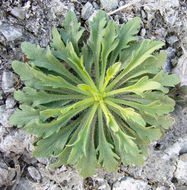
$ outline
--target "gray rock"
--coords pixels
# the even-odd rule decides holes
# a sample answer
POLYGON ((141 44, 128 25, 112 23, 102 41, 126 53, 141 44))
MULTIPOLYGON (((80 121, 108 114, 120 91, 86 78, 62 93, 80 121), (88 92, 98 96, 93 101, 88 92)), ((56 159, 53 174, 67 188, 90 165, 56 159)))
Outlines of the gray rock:
POLYGON ((8 153, 13 152, 17 154, 23 154, 23 151, 24 153, 26 147, 26 143, 23 141, 25 141, 26 133, 21 129, 15 132, 13 131, 6 136, 5 136, 3 140, 0 144, 0 148, 1 152, 3 152, 7 154, 10 154, 8 153))
POLYGON ((176 141, 178 142, 176 142, 172 145, 167 147, 167 149, 163 151, 166 153, 164 157, 163 158, 167 160, 168 160, 172 157, 176 157, 180 155, 179 154, 183 151, 184 146, 187 142, 187 136, 186 136, 182 138, 180 138, 176 141))
POLYGON ((168 187, 162 186, 158 187, 157 186, 156 190, 168 190, 168 187))
POLYGON ((3 102, 3 93, 1 89, 0 90, 0 104, 4 103, 3 102))
POLYGON ((143 28, 140 33, 141 36, 144 37, 146 33, 146 32, 145 28, 143 28))
POLYGON ((26 12, 25 14, 25 9, 22 7, 15 7, 11 10, 11 14, 18 18, 23 20, 25 18, 26 12))
POLYGON ((81 14, 81 17, 85 20, 89 19, 89 18, 93 13, 94 10, 92 4, 89 2, 88 2, 83 6, 81 14))
POLYGON ((182 154, 180 157, 180 160, 178 161, 177 168, 174 175, 177 179, 178 181, 178 183, 182 184, 186 184, 187 186, 187 152, 186 154, 182 154))
POLYGON ((103 178, 105 177, 101 176, 103 177, 99 177, 97 176, 98 172, 97 171, 97 175, 96 173, 93 177, 92 175, 93 184, 97 184, 98 190, 111 190, 111 189, 110 185, 109 185, 107 180, 103 178))
POLYGON ((38 170, 34 167, 33 166, 29 166, 28 169, 28 171, 30 175, 34 180, 39 181, 41 180, 41 176, 38 170))
POLYGON ((186 85, 187 85, 187 76, 186 78, 187 74, 187 56, 185 55, 183 55, 183 57, 182 55, 178 61, 178 63, 176 67, 174 68, 173 73, 174 73, 179 76, 179 77, 181 81, 181 86, 186 85))
POLYGON ((15 169, 13 168, 8 167, 4 161, 4 159, 3 161, 0 157, 0 187, 2 187, 4 185, 11 185, 14 178, 16 174, 15 169))
POLYGON ((172 154, 172 156, 168 156, 165 152, 164 154, 163 151, 155 151, 152 149, 153 150, 149 150, 149 156, 143 166, 139 167, 135 166, 127 167, 122 166, 121 169, 122 170, 126 172, 131 176, 131 175, 135 177, 136 178, 148 179, 153 180, 162 184, 162 183, 168 185, 166 186, 170 186, 172 183, 171 181, 173 177, 173 174, 176 168, 176 161, 178 158, 176 154, 172 154))
POLYGON ((16 103, 15 99, 11 96, 9 96, 6 100, 5 104, 6 102, 6 109, 10 109, 14 108, 14 107, 16 103))
POLYGON ((146 14, 144 10, 141 10, 141 14, 142 18, 146 19, 144 18, 146 18, 146 14))
POLYGON ((18 185, 16 186, 15 190, 36 190, 43 189, 41 188, 35 184, 31 182, 27 179, 23 178, 20 179, 22 180, 20 180, 18 185))
POLYGON ((2 78, 2 88, 4 92, 4 93, 13 92, 14 90, 13 85, 14 87, 14 76, 15 76, 12 72, 8 71, 3 71, 2 78))
POLYGON ((167 58, 165 63, 163 67, 164 72, 171 72, 171 68, 172 68, 171 64, 171 60, 175 57, 175 54, 176 50, 174 48, 170 47, 166 50, 167 52, 167 58))
POLYGON ((61 190, 61 188, 56 185, 52 185, 54 186, 51 186, 51 190, 61 190))
POLYGON ((22 33, 20 29, 14 27, 6 23, 5 23, 1 25, 0 26, 0 32, 4 35, 8 42, 9 41, 13 41, 22 37, 22 33))
POLYGON ((149 190, 150 188, 150 187, 147 182, 141 180, 137 180, 130 177, 128 177, 124 180, 116 182, 113 186, 113 190, 149 190))
POLYGON ((93 3, 93 7, 96 9, 99 9, 99 5, 94 1, 93 3))
POLYGON ((15 109, 10 109, 6 110, 5 105, 1 105, 3 106, 0 106, 0 117, 1 115, 0 120, 0 124, 4 125, 2 126, 6 128, 12 127, 13 126, 9 124, 9 118, 13 112, 14 110, 15 109))
POLYGON ((64 15, 69 11, 74 11, 74 4, 72 3, 68 3, 68 8, 62 1, 58 0, 52 0, 51 2, 50 0, 50 5, 52 16, 53 14, 53 18, 56 18, 56 16, 64 15))
POLYGON ((42 177, 42 182, 48 184, 49 184, 49 180, 52 180, 56 182, 56 184, 63 184, 63 190, 68 190, 72 189, 77 190, 83 190, 83 178, 79 175, 77 171, 71 167, 67 167, 67 169, 66 169, 63 167, 54 169, 50 169, 42 164, 38 164, 38 168, 40 173, 42 177), (45 178, 45 182, 44 180, 45 178))
POLYGON ((179 4, 179 0, 165 0, 163 3, 167 9, 171 8, 172 7, 177 7, 181 4, 179 4))
POLYGON ((15 170, 10 168, 5 168, 7 169, 3 168, 0 167, 0 187, 4 185, 8 185, 10 182, 11 184, 11 182, 15 176, 15 170))
POLYGON ((113 9, 117 8, 118 4, 118 0, 100 0, 102 6, 105 10, 109 11, 113 9))
POLYGON ((164 65, 163 64, 163 68, 164 72, 171 72, 171 60, 167 59, 166 60, 166 61, 164 65))
POLYGON ((168 43, 172 46, 178 41, 179 41, 178 37, 176 36, 170 36, 167 40, 168 43))

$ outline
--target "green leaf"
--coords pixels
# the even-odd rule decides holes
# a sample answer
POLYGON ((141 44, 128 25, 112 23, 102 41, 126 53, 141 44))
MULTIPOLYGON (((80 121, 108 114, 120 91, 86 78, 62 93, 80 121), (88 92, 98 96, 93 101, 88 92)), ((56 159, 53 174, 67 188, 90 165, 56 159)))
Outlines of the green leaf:
POLYGON ((108 62, 109 59, 108 58, 111 52, 115 49, 119 42, 118 38, 117 40, 117 35, 115 27, 115 23, 113 21, 109 21, 107 26, 103 37, 101 41, 102 46, 101 55, 101 76, 99 85, 100 89, 103 84, 104 78, 105 75, 108 62))
POLYGON ((9 122, 13 125, 17 125, 18 127, 22 127, 27 124, 31 122, 32 120, 39 119, 39 110, 37 110, 29 106, 25 105, 21 105, 19 110, 18 108, 9 119, 9 122))
POLYGON ((95 18, 93 18, 93 21, 89 23, 91 32, 91 38, 88 44, 92 51, 94 60, 95 75, 96 79, 96 85, 100 84, 99 83, 99 79, 100 69, 99 63, 101 51, 102 39, 104 35, 106 28, 105 28, 108 18, 106 14, 102 11, 98 11, 95 18))
POLYGON ((111 79, 113 79, 118 72, 119 72, 121 65, 121 64, 122 63, 118 62, 114 64, 107 69, 107 73, 106 74, 104 86, 100 88, 104 88, 102 89, 103 91, 111 79))
MULTIPOLYGON (((80 106, 77 108, 70 110, 67 112, 54 119, 50 122, 45 122, 47 123, 42 122, 39 120, 33 120, 33 122, 28 123, 24 128, 28 133, 32 133, 38 136, 45 138, 49 137, 51 135, 56 132, 59 132, 60 129, 67 124, 70 119, 79 113, 88 108, 91 104, 92 103, 87 103, 80 106)), ((54 114, 53 112, 52 114, 54 114)))
POLYGON ((43 158, 53 156, 58 156, 63 150, 67 142, 68 138, 70 138, 70 135, 77 126, 79 125, 81 117, 71 123, 70 125, 64 127, 57 133, 55 133, 48 137, 40 140, 37 142, 37 146, 36 146, 34 151, 33 152, 33 156, 37 157, 41 157, 43 158))
POLYGON ((143 77, 136 83, 134 85, 119 89, 111 91, 107 93, 106 92, 106 96, 109 96, 121 93, 128 92, 132 92, 138 95, 143 96, 143 94, 145 91, 154 90, 161 90, 163 92, 167 93, 168 91, 168 89, 164 88, 161 84, 150 79, 149 80, 147 76, 143 77))
POLYGON ((63 42, 62 41, 61 37, 57 29, 54 27, 52 30, 52 37, 53 37, 52 41, 51 46, 57 49, 59 49, 64 50, 65 46, 63 42))
POLYGON ((140 114, 136 113, 134 109, 130 108, 124 108, 120 106, 117 104, 113 103, 112 99, 108 100, 105 100, 105 102, 109 105, 113 107, 117 110, 118 110, 118 114, 120 113, 123 119, 124 117, 124 120, 131 121, 140 125, 144 127, 145 127, 146 123, 145 122, 141 116, 140 114))
POLYGON ((127 54, 129 50, 132 54, 131 58, 129 62, 124 69, 116 78, 108 87, 107 90, 111 90, 126 74, 134 69, 141 64, 147 59, 152 56, 152 53, 156 50, 162 47, 165 44, 162 42, 149 40, 145 40, 143 41, 137 45, 137 44, 131 46, 127 51, 127 54))
POLYGON ((98 119, 99 137, 99 146, 98 144, 97 150, 99 153, 99 159, 98 159, 102 166, 108 170, 108 171, 113 172, 117 170, 119 163, 119 157, 114 151, 114 146, 107 141, 104 131, 103 118, 102 112, 100 107, 99 109, 98 114, 98 119))
POLYGON ((44 86, 47 87, 60 88, 60 87, 72 90, 84 94, 84 92, 79 90, 78 88, 69 83, 61 77, 60 76, 48 75, 45 74, 40 71, 33 68, 27 64, 18 61, 14 61, 12 64, 12 66, 15 72, 20 75, 21 79, 27 82, 26 83, 26 84, 31 87, 34 85, 44 86))
MULTIPOLYGON (((160 71, 162 66, 165 62, 167 56, 165 51, 160 53, 155 55, 147 59, 141 64, 131 71, 124 76, 123 79, 118 82, 115 87, 119 87, 120 86, 131 79, 141 76, 145 74, 156 74, 160 71)), ((126 63, 124 61, 120 61, 124 63, 123 64, 121 67, 121 69, 124 69, 126 67, 126 63)), ((126 53, 122 54, 125 55, 126 55, 126 53)), ((128 60, 127 63, 128 65, 128 60)))
POLYGON ((62 38, 66 45, 68 45, 66 44, 70 42, 72 43, 75 50, 77 54, 79 54, 79 50, 78 43, 84 31, 84 29, 80 29, 80 23, 78 23, 78 21, 74 12, 68 12, 63 23, 63 25, 64 29, 61 29, 60 32, 62 38))
POLYGON ((169 115, 164 115, 156 117, 154 117, 149 114, 150 115, 144 114, 142 114, 142 116, 146 122, 150 124, 151 125, 153 125, 157 127, 167 129, 171 126, 172 126, 172 125, 174 121, 169 115))
POLYGON ((161 71, 156 75, 154 76, 153 80, 160 83, 161 84, 163 85, 161 86, 168 86, 173 87, 180 82, 180 81, 179 77, 174 74, 168 75, 168 73, 163 73, 165 72, 161 71))
POLYGON ((110 65, 117 61, 116 60, 116 59, 120 52, 122 50, 128 47, 129 47, 128 43, 134 41, 135 41, 139 38, 136 36, 134 36, 138 33, 140 26, 140 22, 141 22, 140 18, 136 17, 127 22, 127 23, 122 25, 121 28, 117 27, 118 36, 119 42, 117 46, 113 52, 112 53, 110 59, 110 65))
POLYGON ((45 68, 51 71, 53 71, 57 73, 61 76, 64 76, 69 80, 74 83, 80 83, 80 80, 67 70, 63 64, 57 59, 55 57, 52 53, 49 47, 47 47, 46 51, 42 50, 40 47, 27 42, 23 42, 21 46, 22 50, 27 56, 28 59, 36 66, 45 68))
POLYGON ((64 100, 73 99, 71 100, 80 99, 84 99, 85 97, 86 96, 78 95, 68 95, 50 94, 46 92, 41 90, 39 92, 34 89, 27 87, 23 88, 23 90, 25 92, 17 91, 14 94, 15 99, 22 103, 25 103, 29 105, 36 106, 43 104, 44 104, 57 101, 60 100, 64 100))
POLYGON ((166 102, 162 103, 160 100, 156 100, 150 103, 146 104, 137 103, 132 101, 128 101, 119 99, 109 98, 111 99, 107 99, 113 102, 121 104, 126 106, 130 106, 137 109, 138 110, 140 111, 138 112, 145 113, 154 117, 157 117, 159 115, 168 114, 168 113, 173 111, 173 105, 169 104, 166 102))

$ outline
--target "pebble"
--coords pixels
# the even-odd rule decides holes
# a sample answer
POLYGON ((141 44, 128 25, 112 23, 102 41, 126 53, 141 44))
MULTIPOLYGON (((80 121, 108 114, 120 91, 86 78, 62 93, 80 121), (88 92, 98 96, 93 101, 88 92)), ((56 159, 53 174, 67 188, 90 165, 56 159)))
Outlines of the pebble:
POLYGON ((94 1, 93 3, 93 7, 96 9, 99 9, 99 5, 94 1))
POLYGON ((109 11, 113 9, 117 8, 118 4, 118 0, 109 0, 111 1, 107 0, 100 0, 102 7, 107 11, 109 11))
POLYGON ((94 8, 93 10, 93 5, 89 2, 88 2, 83 6, 81 14, 81 17, 85 20, 89 19, 89 17, 93 14, 94 8))
POLYGON ((28 171, 30 175, 34 180, 39 181, 41 180, 41 176, 38 170, 34 167, 33 166, 29 166, 28 169, 28 171))
POLYGON ((0 104, 3 104, 3 93, 1 89, 0 90, 0 104))
POLYGON ((18 154, 23 154, 25 150, 25 146, 26 146, 24 141, 25 141, 26 134, 25 133, 22 129, 21 129, 16 132, 13 131, 4 137, 3 141, 0 144, 0 148, 1 152, 3 152, 7 154, 10 154, 12 152, 18 154))
POLYGON ((68 6, 68 8, 62 1, 58 0, 54 0, 50 1, 50 6, 53 17, 56 18, 56 16, 64 15, 65 17, 65 14, 69 11, 74 11, 74 5, 73 3, 69 3, 68 6))
POLYGON ((166 72, 170 73, 171 71, 171 61, 168 59, 166 59, 166 61, 164 65, 163 64, 163 68, 164 72, 166 72))
POLYGON ((187 181, 187 152, 186 154, 182 154, 180 157, 180 160, 178 161, 177 168, 175 174, 174 174, 178 181, 178 183, 183 184, 185 184, 187 181))
POLYGON ((187 63, 186 65, 187 61, 187 56, 183 55, 179 58, 177 66, 174 68, 173 73, 174 73, 179 76, 181 82, 181 86, 187 85, 187 76, 186 78, 187 74, 187 63))
POLYGON ((6 23, 2 23, 4 24, 0 25, 0 31, 5 37, 7 41, 13 41, 22 37, 22 33, 21 30, 18 29, 6 23))
POLYGON ((164 63, 163 68, 164 72, 171 72, 171 66, 172 68, 171 64, 171 60, 175 57, 175 54, 176 50, 174 48, 170 47, 166 50, 167 52, 167 58, 165 64, 164 63))
POLYGON ((6 109, 10 109, 14 108, 14 107, 16 103, 15 99, 11 96, 9 96, 6 100, 5 105, 6 103, 6 109))
POLYGON ((19 182, 20 183, 16 186, 15 190, 39 190, 40 188, 40 190, 42 189, 38 186, 40 185, 37 185, 31 182, 27 179, 22 177, 19 182))
POLYGON ((130 177, 127 177, 125 180, 119 181, 113 185, 113 190, 123 190, 121 189, 126 190, 149 190, 150 188, 150 186, 145 182, 141 180, 136 180, 130 177))
POLYGON ((1 115, 0 120, 0 124, 4 125, 2 126, 6 128, 11 128, 12 126, 9 122, 9 118, 12 114, 14 110, 15 109, 10 109, 6 110, 5 105, 1 105, 3 106, 0 106, 0 117, 1 115))
POLYGON ((168 188, 164 186, 159 186, 161 187, 157 187, 156 190, 168 190, 168 188))
POLYGON ((144 37, 146 33, 146 29, 144 28, 143 28, 140 33, 141 36, 144 37))
POLYGON ((146 18, 146 14, 144 10, 141 10, 141 14, 142 18, 146 19, 144 18, 146 18))
POLYGON ((3 187, 1 186, 6 185, 7 181, 11 181, 14 179, 16 172, 15 174, 15 170, 10 168, 11 169, 7 168, 1 168, 0 166, 0 187, 3 187))
POLYGON ((177 7, 181 4, 179 4, 179 0, 165 0, 164 3, 166 8, 175 7, 177 7))
POLYGON ((178 41, 179 41, 178 37, 176 36, 170 36, 167 40, 168 43, 172 46, 178 41))
POLYGON ((11 10, 11 14, 18 18, 22 20, 25 18, 26 12, 25 14, 25 9, 22 7, 16 7, 11 10))
POLYGON ((4 92, 4 93, 13 92, 14 90, 13 86, 14 88, 14 74, 12 72, 8 71, 3 71, 2 78, 2 88, 4 92))

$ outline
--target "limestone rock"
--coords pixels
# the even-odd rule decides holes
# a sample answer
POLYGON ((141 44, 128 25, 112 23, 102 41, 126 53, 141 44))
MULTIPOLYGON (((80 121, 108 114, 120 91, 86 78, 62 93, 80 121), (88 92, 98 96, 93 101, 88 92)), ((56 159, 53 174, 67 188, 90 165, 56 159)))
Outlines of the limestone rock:
POLYGON ((6 23, 2 23, 4 24, 0 25, 0 31, 5 37, 7 41, 13 41, 22 37, 22 33, 20 29, 14 27, 6 23))
POLYGON ((105 10, 109 11, 113 9, 117 8, 118 4, 118 0, 100 0, 102 6, 105 10))
POLYGON ((12 72, 8 71, 4 71, 2 75, 2 88, 4 92, 5 93, 9 92, 13 92, 14 90, 13 85, 14 87, 14 76, 15 76, 12 72))
POLYGON ((89 2, 87 2, 83 7, 82 9, 81 16, 84 20, 87 20, 92 14, 94 10, 92 4, 89 2))
POLYGON ((150 187, 147 183, 147 182, 141 180, 137 180, 130 177, 127 177, 126 179, 119 182, 116 182, 113 186, 113 190, 149 190, 150 188, 150 187))

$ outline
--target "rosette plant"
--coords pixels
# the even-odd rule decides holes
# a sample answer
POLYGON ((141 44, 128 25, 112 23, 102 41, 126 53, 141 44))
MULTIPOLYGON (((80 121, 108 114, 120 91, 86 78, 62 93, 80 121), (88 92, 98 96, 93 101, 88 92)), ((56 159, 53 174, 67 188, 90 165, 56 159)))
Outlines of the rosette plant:
POLYGON ((141 165, 147 156, 147 147, 150 142, 154 140, 158 140, 166 129, 172 124, 172 120, 168 114, 174 110, 175 101, 167 95, 169 91, 167 87, 172 87, 180 82, 176 75, 169 75, 161 70, 166 58, 166 52, 157 52, 164 44, 163 42, 151 40, 138 40, 137 34, 140 26, 140 18, 135 18, 120 26, 119 26, 102 11, 99 11, 89 24, 90 31, 90 35, 88 39, 82 37, 84 30, 80 26, 75 14, 72 11, 67 14, 63 23, 63 28, 59 30, 53 27, 52 34, 52 43, 45 49, 27 42, 22 43, 22 49, 28 60, 27 62, 14 61, 12 65, 13 69, 20 77, 25 84, 24 88, 15 92, 15 99, 19 101, 20 107, 13 114, 10 119, 11 124, 23 127, 29 133, 36 135, 38 140, 35 144, 35 149, 32 156, 39 157, 54 157, 58 158, 57 162, 52 164, 52 167, 57 167, 63 164, 70 164, 75 165, 83 177, 91 176, 95 173, 97 167, 102 167, 111 172, 116 171, 120 163, 127 165, 141 165))

